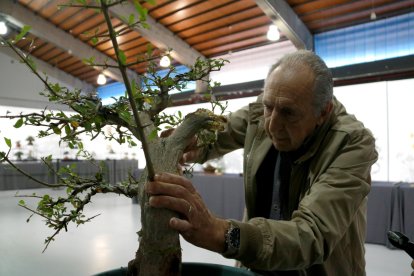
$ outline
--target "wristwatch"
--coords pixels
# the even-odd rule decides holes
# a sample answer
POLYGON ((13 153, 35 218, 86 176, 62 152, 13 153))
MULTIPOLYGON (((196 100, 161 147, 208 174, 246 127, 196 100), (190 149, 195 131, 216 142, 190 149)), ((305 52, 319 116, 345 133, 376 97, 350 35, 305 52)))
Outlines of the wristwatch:
POLYGON ((238 251, 240 247, 240 228, 232 222, 230 220, 229 223, 230 227, 228 229, 225 234, 225 249, 223 254, 228 255, 235 255, 238 251))

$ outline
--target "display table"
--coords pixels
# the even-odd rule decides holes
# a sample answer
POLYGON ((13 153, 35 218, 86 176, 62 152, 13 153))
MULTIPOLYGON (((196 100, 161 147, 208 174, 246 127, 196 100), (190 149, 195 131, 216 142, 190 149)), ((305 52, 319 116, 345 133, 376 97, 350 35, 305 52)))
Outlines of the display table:
MULTIPOLYGON (((407 235, 410 239, 414 240, 414 184, 389 182, 373 182, 371 186, 371 190, 368 196, 367 211, 367 223, 366 242, 385 245, 392 248, 387 238, 387 232, 390 230, 398 231, 407 235)), ((227 174, 219 175, 200 173, 195 173, 191 181, 204 200, 208 208, 215 214, 223 218, 233 218, 238 220, 242 220, 245 205, 243 177, 235 174, 227 174)), ((141 171, 137 171, 138 176, 141 171)))
MULTIPOLYGON (((65 166, 76 166, 75 170, 80 176, 87 177, 94 176, 99 170, 98 163, 103 161, 106 169, 104 171, 104 179, 110 183, 115 184, 127 178, 128 172, 132 172, 136 170, 138 166, 138 160, 96 160, 96 164, 90 163, 90 161, 85 160, 71 161, 55 160, 51 164, 56 171, 65 166)), ((8 164, 0 164, 0 190, 5 190, 28 189, 44 187, 40 184, 30 179, 23 175, 8 164)), ((47 166, 42 162, 27 161, 15 163, 17 166, 40 181, 53 184, 57 182, 56 176, 52 175, 49 171, 47 166)))
POLYGON ((371 190, 368 196, 367 223, 367 229, 366 242, 385 245, 390 248, 394 248, 387 239, 387 232, 391 230, 401 232, 408 236, 412 240, 414 240, 414 185, 412 184, 400 182, 373 182, 371 186, 371 190))
POLYGON ((394 216, 396 211, 395 207, 396 191, 395 187, 399 185, 399 183, 391 182, 372 182, 371 186, 371 190, 368 196, 367 219, 367 223, 366 242, 369 243, 381 244, 391 246, 387 238, 387 232, 391 230, 393 221, 395 222, 394 216))
POLYGON ((408 237, 409 237, 411 241, 414 241, 414 183, 401 183, 398 188, 398 202, 399 228, 400 232, 404 233, 408 237))
POLYGON ((212 213, 222 218, 231 219, 242 220, 245 206, 245 202, 243 181, 243 177, 237 174, 227 174, 219 175, 199 173, 200 174, 194 174, 193 178, 191 179, 195 187, 212 213))

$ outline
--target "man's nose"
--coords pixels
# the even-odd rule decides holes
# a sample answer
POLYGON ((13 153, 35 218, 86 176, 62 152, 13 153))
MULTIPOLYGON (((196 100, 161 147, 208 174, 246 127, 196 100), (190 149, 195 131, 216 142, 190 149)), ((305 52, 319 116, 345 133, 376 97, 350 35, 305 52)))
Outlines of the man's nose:
POLYGON ((273 110, 271 115, 270 118, 269 127, 270 129, 276 131, 274 130, 279 130, 283 128, 283 124, 282 121, 281 121, 277 111, 275 110, 273 110))

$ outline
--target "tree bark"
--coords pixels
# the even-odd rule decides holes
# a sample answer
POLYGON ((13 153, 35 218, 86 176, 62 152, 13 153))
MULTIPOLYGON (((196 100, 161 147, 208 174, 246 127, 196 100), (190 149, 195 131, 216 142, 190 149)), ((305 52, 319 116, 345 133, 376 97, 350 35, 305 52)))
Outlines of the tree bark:
MULTIPOLYGON (((148 206, 149 197, 143 190, 148 175, 145 168, 139 179, 140 191, 141 217, 142 227, 140 234, 140 244, 134 260, 129 263, 128 270, 129 275, 161 276, 177 276, 181 275, 181 250, 179 236, 177 232, 169 227, 169 221, 174 216, 178 216, 177 213, 164 209, 158 209, 148 206)), ((181 126, 177 128, 171 136, 167 138, 158 138, 149 143, 150 153, 155 172, 167 172, 179 174, 177 165, 189 140, 201 129, 208 127, 218 116, 212 115, 211 113, 202 111, 201 113, 196 112, 186 117, 181 126)))

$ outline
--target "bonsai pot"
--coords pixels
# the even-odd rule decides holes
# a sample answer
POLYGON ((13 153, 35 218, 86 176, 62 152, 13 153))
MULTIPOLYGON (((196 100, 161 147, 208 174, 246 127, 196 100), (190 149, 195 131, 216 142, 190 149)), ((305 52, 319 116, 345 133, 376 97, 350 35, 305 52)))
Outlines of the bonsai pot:
MULTIPOLYGON (((250 271, 240 268, 223 265, 216 264, 202 263, 182 263, 182 276, 194 276, 192 275, 202 276, 258 276, 258 275, 250 271)), ((119 268, 100 273, 93 276, 125 276, 127 272, 127 268, 119 268)))

